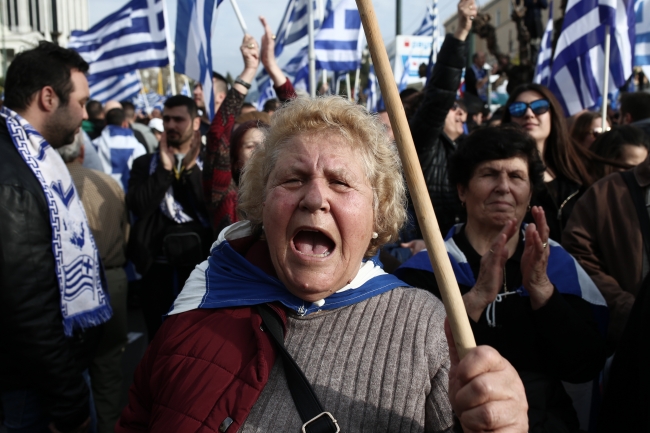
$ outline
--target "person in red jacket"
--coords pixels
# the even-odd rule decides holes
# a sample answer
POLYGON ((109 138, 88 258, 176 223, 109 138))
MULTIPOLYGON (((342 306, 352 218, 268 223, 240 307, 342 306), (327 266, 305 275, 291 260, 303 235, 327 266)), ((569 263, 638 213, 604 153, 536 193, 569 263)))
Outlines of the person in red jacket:
MULTIPOLYGON (((274 54, 275 44, 271 29, 264 18, 259 17, 266 31, 261 41, 261 52, 252 36, 246 35, 242 43, 241 50, 245 67, 216 113, 207 136, 207 145, 203 173, 204 197, 210 214, 215 235, 219 234, 225 227, 239 220, 236 209, 239 172, 252 152, 246 152, 240 157, 236 151, 234 161, 231 158, 231 137, 235 124, 235 119, 239 114, 246 95, 259 65, 260 57, 265 69, 273 81, 275 90, 280 100, 284 102, 296 96, 293 86, 278 65, 274 54)), ((261 135, 259 128, 254 128, 248 133, 251 137, 241 137, 251 143, 258 143, 261 135)))

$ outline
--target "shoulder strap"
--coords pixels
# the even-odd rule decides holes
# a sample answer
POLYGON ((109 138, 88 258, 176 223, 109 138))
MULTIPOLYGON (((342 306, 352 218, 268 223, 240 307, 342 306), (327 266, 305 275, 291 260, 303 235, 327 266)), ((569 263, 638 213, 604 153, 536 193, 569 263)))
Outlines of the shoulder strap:
POLYGON ((284 346, 283 326, 279 316, 269 305, 258 305, 257 310, 261 317, 264 325, 272 336, 281 355, 287 382, 294 402, 303 423, 302 433, 336 433, 341 430, 331 413, 325 412, 309 382, 300 368, 284 346))
POLYGON ((646 208, 644 193, 643 189, 637 184, 634 174, 632 170, 621 172, 620 173, 628 187, 631 197, 636 209, 642 234, 644 246, 648 257, 650 258, 650 217, 646 208))

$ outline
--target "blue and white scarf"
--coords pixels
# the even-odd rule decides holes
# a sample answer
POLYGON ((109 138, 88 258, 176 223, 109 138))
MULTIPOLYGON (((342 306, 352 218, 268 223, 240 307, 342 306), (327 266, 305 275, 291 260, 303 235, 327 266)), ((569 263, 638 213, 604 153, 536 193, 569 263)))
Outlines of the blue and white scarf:
POLYGON ((256 305, 273 302, 278 302, 302 316, 323 310, 330 310, 358 303, 398 287, 410 287, 393 275, 385 273, 377 256, 364 262, 355 278, 347 285, 325 299, 313 303, 304 301, 289 292, 280 280, 267 274, 261 269, 252 264, 230 246, 229 241, 252 235, 250 221, 241 221, 228 227, 221 232, 217 241, 213 244, 210 257, 195 268, 168 314, 177 314, 199 308, 220 308, 256 305))
MULTIPOLYGON (((608 313, 607 305, 604 298, 593 281, 586 272, 572 256, 558 243, 549 238, 548 245, 550 250, 547 268, 547 274, 550 281, 560 293, 578 296, 591 304, 595 317, 602 333, 606 329, 608 313)), ((453 237, 461 228, 464 224, 458 224, 451 228, 445 239, 445 244, 458 284, 472 288, 477 282, 465 255, 456 244, 453 237)), ((403 269, 416 269, 434 273, 426 250, 423 250, 401 265, 395 273, 399 276, 403 269)), ((485 310, 489 325, 494 326, 496 320, 495 315, 496 306, 504 297, 515 293, 521 296, 530 296, 522 285, 516 291, 498 294, 496 300, 485 310)), ((521 233, 522 241, 525 241, 525 229, 527 225, 523 223, 521 233)))
POLYGON ((92 234, 89 228, 82 202, 79 198, 68 170, 60 156, 28 122, 12 110, 4 107, 0 111, 0 116, 5 120, 9 133, 16 148, 41 185, 48 204, 50 221, 52 229, 52 247, 61 298, 60 302, 65 336, 71 336, 75 330, 89 328, 108 321, 113 314, 103 286, 98 253, 92 234))
POLYGON ((131 168, 134 160, 146 153, 146 149, 135 137, 131 129, 113 125, 106 125, 102 131, 101 135, 92 142, 97 151, 105 173, 111 175, 122 187, 125 192, 127 191, 131 168))
MULTIPOLYGON (((172 185, 170 186, 166 192, 164 197, 160 205, 161 212, 170 219, 179 224, 191 222, 195 220, 185 212, 183 206, 174 198, 172 185)), ((158 152, 153 155, 151 160, 149 174, 151 175, 156 171, 160 158, 160 153, 158 152)), ((203 163, 200 157, 197 157, 196 165, 201 171, 203 167, 203 163)), ((207 227, 210 223, 201 219, 202 224, 207 227)))

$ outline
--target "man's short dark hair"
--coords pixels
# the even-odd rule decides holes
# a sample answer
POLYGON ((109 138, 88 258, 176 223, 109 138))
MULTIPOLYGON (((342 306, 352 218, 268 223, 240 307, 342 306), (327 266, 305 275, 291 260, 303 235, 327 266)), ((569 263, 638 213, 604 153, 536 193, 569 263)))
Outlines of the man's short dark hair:
POLYGON ((100 119, 103 113, 103 108, 101 102, 94 100, 89 100, 86 104, 86 109, 88 116, 89 120, 100 119))
POLYGON ((89 65, 78 53, 70 49, 66 49, 49 42, 41 41, 36 48, 19 53, 12 62, 7 71, 5 83, 5 97, 4 104, 9 108, 15 110, 25 110, 31 103, 35 93, 47 86, 51 86, 60 100, 63 107, 68 104, 70 94, 73 90, 73 84, 71 80, 71 70, 76 69, 83 73, 88 71, 89 65))
POLYGON ((192 120, 198 116, 198 109, 196 104, 193 99, 183 95, 174 95, 166 100, 164 103, 164 108, 173 108, 181 106, 186 106, 192 120))
POLYGON ((121 104, 127 119, 132 119, 135 115, 135 106, 132 102, 128 101, 120 101, 120 105, 121 104))
POLYGON ((121 126, 126 119, 125 110, 118 108, 113 108, 107 112, 105 116, 105 120, 107 125, 121 126))
POLYGON ((650 94, 643 92, 635 92, 631 93, 623 93, 620 97, 620 107, 621 117, 628 113, 629 113, 633 122, 634 122, 650 118, 650 94))
POLYGON ((269 113, 267 112, 275 111, 279 108, 280 104, 279 100, 277 98, 273 98, 266 101, 263 106, 263 111, 269 113))

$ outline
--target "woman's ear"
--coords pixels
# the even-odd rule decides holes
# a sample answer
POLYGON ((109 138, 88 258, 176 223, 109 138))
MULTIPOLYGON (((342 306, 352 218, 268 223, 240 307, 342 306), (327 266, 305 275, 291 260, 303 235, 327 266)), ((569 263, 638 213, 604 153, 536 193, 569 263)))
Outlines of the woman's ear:
POLYGON ((458 184, 457 186, 457 190, 460 201, 464 204, 466 199, 466 194, 467 190, 465 186, 461 184, 458 184))

